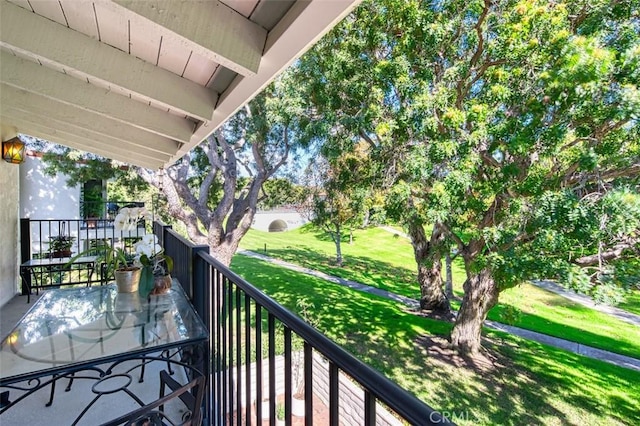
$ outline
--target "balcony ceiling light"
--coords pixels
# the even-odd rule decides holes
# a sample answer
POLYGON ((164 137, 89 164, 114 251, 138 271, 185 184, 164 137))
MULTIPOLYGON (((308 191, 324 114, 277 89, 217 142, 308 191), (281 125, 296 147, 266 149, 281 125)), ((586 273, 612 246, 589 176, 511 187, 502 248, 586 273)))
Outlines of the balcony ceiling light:
POLYGON ((9 163, 18 164, 22 163, 24 161, 25 145, 17 136, 9 140, 2 142, 2 151, 3 159, 9 163))

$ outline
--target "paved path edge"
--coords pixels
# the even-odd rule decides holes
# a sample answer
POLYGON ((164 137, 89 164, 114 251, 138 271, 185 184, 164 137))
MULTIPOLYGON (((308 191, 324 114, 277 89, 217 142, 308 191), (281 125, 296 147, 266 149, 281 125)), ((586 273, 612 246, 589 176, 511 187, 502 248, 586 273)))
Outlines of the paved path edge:
MULTIPOLYGON (((484 326, 551 346, 563 349, 576 354, 596 359, 626 368, 640 371, 640 360, 629 356, 622 355, 548 335, 492 321, 486 320, 484 326)), ((255 258, 322 279, 357 290, 380 296, 402 303, 412 309, 416 309, 420 306, 417 300, 353 281, 334 276, 284 261, 251 251, 241 249, 236 253, 255 258)))

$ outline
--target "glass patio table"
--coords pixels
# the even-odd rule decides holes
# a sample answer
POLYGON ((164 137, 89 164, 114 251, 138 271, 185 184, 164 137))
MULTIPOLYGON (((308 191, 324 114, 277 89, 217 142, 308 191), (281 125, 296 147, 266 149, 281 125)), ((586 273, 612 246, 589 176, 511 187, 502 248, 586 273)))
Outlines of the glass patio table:
MULTIPOLYGON (((56 380, 64 376, 72 380, 79 371, 98 371, 94 378, 98 381, 108 379, 114 366, 132 360, 140 360, 143 368, 145 361, 154 359, 168 362, 184 363, 171 360, 171 351, 175 355, 179 349, 202 347, 208 338, 208 331, 175 278, 172 287, 166 294, 143 297, 136 293, 118 293, 115 284, 93 287, 47 290, 1 343, 0 352, 0 388, 17 389, 21 391, 33 392, 51 384, 51 404, 56 380), (53 379, 41 380, 49 375, 53 379)), ((0 406, 0 415, 14 403, 8 401, 8 395, 5 391, 0 406)))

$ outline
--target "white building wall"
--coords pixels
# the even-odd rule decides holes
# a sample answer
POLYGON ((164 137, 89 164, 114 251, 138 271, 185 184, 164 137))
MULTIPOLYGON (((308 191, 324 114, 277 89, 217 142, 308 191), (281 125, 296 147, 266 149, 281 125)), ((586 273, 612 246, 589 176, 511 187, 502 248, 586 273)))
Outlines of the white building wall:
MULTIPOLYGON (((19 204, 20 196, 19 177, 21 165, 11 164, 0 160, 0 234, 2 238, 0 244, 0 307, 12 299, 18 291, 18 268, 19 246, 18 240, 19 230, 19 204)), ((15 130, 2 127, 0 135, 3 141, 15 136, 15 130)))
MULTIPOLYGON (((41 158, 37 156, 27 156, 25 162, 21 164, 20 177, 20 218, 41 219, 79 219, 80 184, 74 187, 67 187, 66 178, 62 173, 52 177, 45 175, 41 158)), ((32 227, 30 240, 32 252, 39 252, 48 249, 48 240, 40 242, 40 230, 32 227)), ((43 229, 44 234, 58 235, 60 231, 56 229, 43 229)), ((78 237, 76 230, 65 230, 67 234, 78 237)))
POLYGON ((42 162, 39 157, 27 156, 25 162, 21 164, 20 179, 20 214, 21 218, 44 219, 79 219, 80 185, 71 188, 67 186, 65 175, 59 174, 55 177, 51 177, 44 174, 42 162))

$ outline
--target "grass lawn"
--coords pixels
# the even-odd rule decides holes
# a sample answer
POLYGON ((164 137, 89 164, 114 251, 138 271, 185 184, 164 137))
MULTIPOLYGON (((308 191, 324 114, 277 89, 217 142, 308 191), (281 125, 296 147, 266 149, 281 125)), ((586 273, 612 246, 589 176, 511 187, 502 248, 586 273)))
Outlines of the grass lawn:
MULTIPOLYGON (((376 228, 354 231, 354 244, 343 243, 342 247, 345 263, 343 268, 335 267, 335 247, 332 241, 322 232, 309 227, 305 227, 282 233, 268 233, 251 229, 242 240, 242 248, 263 253, 266 243, 267 255, 314 269, 413 298, 419 298, 419 289, 415 280, 415 264, 412 248, 408 240, 381 229, 376 228)), ((640 329, 606 314, 588 308, 530 284, 524 284, 501 293, 500 303, 489 312, 488 319, 507 323, 505 315, 509 306, 516 308, 519 312, 512 325, 640 359, 640 329)), ((462 297, 462 284, 465 276, 460 260, 456 259, 453 266, 454 290, 457 296, 462 297)), ((640 294, 635 292, 636 299, 628 299, 623 308, 640 311, 640 294)))
POLYGON ((640 424, 640 373, 614 366, 498 332, 485 331, 485 357, 471 362, 443 353, 441 342, 450 329, 451 324, 422 317, 406 311, 396 302, 353 290, 238 254, 231 264, 232 269, 294 312, 300 299, 315 305, 307 312, 319 329, 356 356, 392 379, 438 410, 457 413, 455 422, 462 425, 489 425, 502 424, 593 425, 640 424))
POLYGON ((270 233, 251 229, 241 241, 241 248, 265 254, 263 247, 267 246, 266 255, 274 257, 312 269, 320 270, 329 274, 356 281, 410 297, 418 298, 420 294, 415 282, 415 263, 411 244, 405 239, 378 228, 374 228, 364 231, 354 230, 354 244, 349 244, 347 240, 341 244, 345 267, 340 268, 335 265, 335 244, 324 232, 306 226, 291 231, 280 233, 270 233), (371 267, 375 262, 376 268, 371 267))
POLYGON ((618 305, 619 308, 624 309, 635 314, 640 315, 640 288, 636 288, 628 292, 624 302, 618 305))

